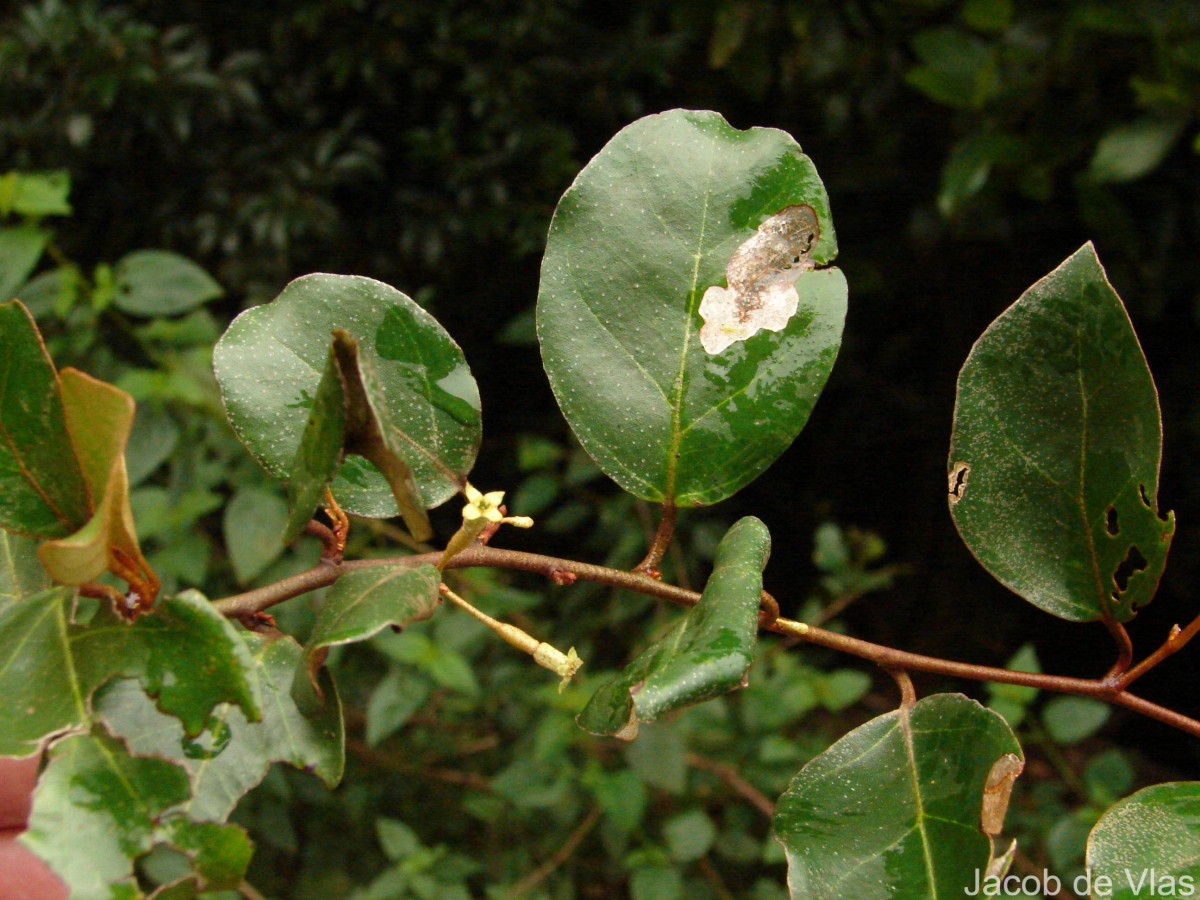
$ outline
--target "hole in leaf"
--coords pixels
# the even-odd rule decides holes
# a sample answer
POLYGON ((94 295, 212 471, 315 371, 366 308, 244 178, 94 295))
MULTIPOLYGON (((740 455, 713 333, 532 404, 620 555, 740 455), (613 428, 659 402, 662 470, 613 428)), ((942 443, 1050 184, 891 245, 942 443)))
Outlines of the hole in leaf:
POLYGON ((1106 529, 1109 535, 1116 536, 1119 532, 1118 514, 1116 508, 1111 505, 1107 508, 1106 517, 1106 529))
POLYGON ((1148 562, 1136 545, 1130 547, 1129 551, 1114 573, 1113 578, 1118 591, 1123 593, 1127 589, 1129 578, 1135 573, 1143 570, 1147 567, 1148 562))
POLYGON ((1138 486, 1139 494, 1144 505, 1145 505, 1149 508, 1154 509, 1147 495, 1145 484, 1139 484, 1138 486))
POLYGON ((970 472, 970 464, 965 462, 957 462, 948 476, 948 483, 949 501, 951 505, 956 504, 961 498, 965 490, 970 472))

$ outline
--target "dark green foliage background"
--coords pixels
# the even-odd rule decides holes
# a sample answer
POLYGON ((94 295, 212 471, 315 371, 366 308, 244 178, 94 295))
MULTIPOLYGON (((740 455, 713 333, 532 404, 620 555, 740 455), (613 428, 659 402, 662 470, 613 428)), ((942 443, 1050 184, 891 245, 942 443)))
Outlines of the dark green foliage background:
MULTIPOLYGON (((802 437, 764 477, 716 509, 684 517, 682 541, 699 578, 718 527, 748 512, 763 518, 776 540, 765 582, 792 615, 817 587, 809 537, 826 517, 877 531, 910 574, 887 594, 867 596, 844 617, 854 634, 919 651, 1001 665, 1030 633, 1046 670, 1093 676, 1106 636, 1038 614, 990 580, 959 541, 945 508, 945 467, 956 374, 974 339, 1005 306, 1089 238, 1127 304, 1162 394, 1165 440, 1160 500, 1182 523, 1158 598, 1132 625, 1137 647, 1154 646, 1172 622, 1189 618, 1200 567, 1200 460, 1200 278, 1196 119, 1200 109, 1200 9, 1191 0, 849 0, 648 1, 619 11, 581 2, 514 0, 505 3, 308 0, 280 5, 213 1, 104 3, 46 0, 8 5, 0 20, 0 158, 4 169, 70 171, 74 215, 57 226, 56 243, 86 270, 140 248, 169 248, 199 261, 228 291, 211 309, 220 324, 309 271, 365 275, 390 283, 424 303, 462 346, 482 390, 485 429, 476 485, 552 496, 534 534, 505 534, 506 544, 632 566, 643 548, 624 525, 639 512, 631 501, 544 442, 570 443, 533 346, 531 313, 546 230, 557 198, 602 143, 638 116, 674 107, 719 109, 736 127, 777 126, 794 135, 817 165, 829 193, 851 297, 844 349, 802 437), (1178 136, 1130 182, 1107 181, 1091 160, 1106 133, 1148 117, 1178 136)), ((382 867, 372 824, 380 814, 418 826, 424 842, 514 867, 488 876, 515 880, 546 858, 622 768, 619 754, 572 732, 571 715, 509 653, 445 614, 430 629, 476 667, 473 677, 418 646, 342 657, 352 751, 346 787, 330 797, 316 781, 273 775, 244 813, 261 842, 252 880, 265 891, 312 897, 369 880, 382 867), (365 747, 362 712, 381 673, 415 669, 434 696, 423 714, 448 726, 408 728, 401 743, 365 747), (499 782, 499 791, 423 777, 411 761, 499 782), (505 821, 505 785, 513 798, 543 797, 505 821), (498 734, 509 746, 446 757, 498 734)), ((174 553, 213 560, 200 570, 212 596, 237 588, 222 548, 220 505, 268 483, 232 440, 199 363, 166 324, 130 343, 128 319, 88 317, 47 330, 56 360, 111 378, 134 367, 182 372, 199 387, 142 386, 185 432, 170 463, 154 476, 161 554, 196 520, 205 526, 174 553)), ((623 665, 661 618, 638 600, 560 590, 525 615, 564 646, 575 641, 593 673, 623 665)), ((562 877, 610 896, 605 854, 644 853, 628 869, 646 891, 685 864, 653 855, 674 816, 699 808, 668 784, 649 785, 653 840, 632 838, 610 824, 598 828, 562 877)), ((801 757, 819 749, 863 716, 787 732, 794 748, 773 764, 756 741, 776 726, 749 727, 737 740, 703 720, 687 727, 689 746, 738 763, 767 794, 781 790, 801 757)), ((1110 731, 1192 778, 1197 752, 1144 721, 1118 716, 1110 731)), ((1186 653, 1146 679, 1142 692, 1194 715, 1197 664, 1186 653)), ((729 833, 763 837, 765 828, 714 779, 692 778, 710 814, 729 833)), ((725 864, 731 890, 750 891, 758 849, 725 864)), ((310 609, 303 600, 281 618, 303 632, 310 609)), ((302 564, 296 551, 259 575, 259 582, 302 564)), ((442 534, 452 529, 453 510, 434 515, 442 534)), ((504 595, 519 609, 531 595, 504 595)))

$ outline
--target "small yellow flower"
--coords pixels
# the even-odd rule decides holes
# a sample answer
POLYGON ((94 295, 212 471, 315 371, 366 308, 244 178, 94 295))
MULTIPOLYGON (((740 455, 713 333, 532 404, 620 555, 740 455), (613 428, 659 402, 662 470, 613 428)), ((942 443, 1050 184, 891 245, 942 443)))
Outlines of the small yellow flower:
POLYGON ((469 503, 462 510, 463 521, 472 521, 482 518, 489 522, 498 523, 504 520, 500 511, 505 491, 494 491, 484 494, 469 483, 463 488, 469 503))

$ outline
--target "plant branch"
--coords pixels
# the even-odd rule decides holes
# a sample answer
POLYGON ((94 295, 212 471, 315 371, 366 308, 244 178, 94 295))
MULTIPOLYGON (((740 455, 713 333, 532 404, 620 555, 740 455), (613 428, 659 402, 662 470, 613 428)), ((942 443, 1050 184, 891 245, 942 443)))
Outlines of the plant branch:
POLYGON ((1123 624, 1116 620, 1106 617, 1104 623, 1117 646, 1118 654, 1117 658, 1105 676, 1105 680, 1113 681, 1128 669, 1132 663, 1133 655, 1133 649, 1131 640, 1123 624))
POLYGON ((594 807, 576 827, 557 850, 539 866, 512 886, 509 891, 509 896, 519 896, 526 893, 541 883, 572 856, 582 841, 600 819, 601 811, 600 807, 594 807))
POLYGON ((1178 625, 1174 625, 1162 645, 1138 664, 1115 680, 1117 686, 1123 689, 1168 657, 1184 647, 1200 630, 1200 616, 1198 616, 1182 630, 1178 625))
POLYGON ((657 578, 660 574, 662 561, 669 546, 674 532, 677 514, 677 509, 672 502, 664 502, 662 509, 662 514, 655 534, 646 557, 634 568, 634 572, 657 578))
POLYGON ((714 760, 695 753, 689 752, 686 757, 687 763, 694 768, 710 772, 721 780, 732 790, 748 801, 769 820, 773 819, 775 804, 761 791, 744 777, 734 766, 714 760))
MULTIPOLYGON (((766 630, 862 658, 890 670, 901 669, 975 680, 1022 685, 1050 691, 1091 697, 1133 710, 1200 738, 1200 720, 1193 719, 1125 691, 1127 684, 1166 657, 1200 630, 1199 618, 1175 639, 1174 646, 1160 649, 1120 679, 1088 679, 1041 673, 1022 672, 932 657, 884 646, 781 617, 771 621, 766 630)), ((445 568, 491 567, 536 573, 562 584, 565 576, 642 593, 690 608, 700 600, 700 594, 640 574, 545 555, 474 545, 454 557, 445 568)), ((438 563, 439 552, 396 558, 347 561, 338 566, 322 563, 305 572, 253 590, 214 601, 215 608, 228 618, 242 618, 301 594, 334 583, 342 572, 380 565, 438 563)))

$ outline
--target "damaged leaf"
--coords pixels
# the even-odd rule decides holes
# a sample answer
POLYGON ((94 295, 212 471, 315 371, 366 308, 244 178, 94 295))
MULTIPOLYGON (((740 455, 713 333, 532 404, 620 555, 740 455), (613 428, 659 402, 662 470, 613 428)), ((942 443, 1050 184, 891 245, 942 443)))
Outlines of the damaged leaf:
POLYGON ((745 517, 734 524, 718 546, 713 572, 699 601, 671 631, 632 661, 621 673, 598 690, 576 720, 585 731, 631 740, 637 736, 639 723, 649 723, 674 710, 699 703, 743 686, 753 655, 757 633, 763 571, 769 554, 770 535, 758 518, 745 517))
POLYGON ((716 355, 735 342, 744 340, 761 330, 779 331, 784 329, 798 308, 799 296, 795 284, 799 277, 814 266, 810 254, 820 235, 820 229, 813 207, 806 205, 793 205, 763 221, 754 234, 734 252, 726 269, 727 289, 714 284, 707 289, 700 303, 699 313, 706 323, 700 330, 700 339, 705 352, 716 355))
POLYGON ((998 835, 1002 829, 1014 783, 1023 770, 1025 761, 1014 753, 1006 753, 997 760, 989 771, 984 788, 981 816, 981 831, 991 836, 998 835))
POLYGON ((137 613, 151 608, 157 596, 159 581, 140 551, 130 504, 124 451, 134 422, 134 401, 126 392, 74 369, 65 369, 61 375, 61 391, 67 429, 95 507, 88 523, 69 537, 45 542, 39 549, 39 557, 52 577, 62 584, 78 585, 95 579, 107 571, 130 583, 129 612, 137 613))
POLYGON ((1154 596, 1174 530, 1174 514, 1159 518, 1157 494, 1161 446, 1161 421, 1156 388, 1124 306, 1109 282, 1090 243, 1031 288, 993 322, 975 344, 959 376, 949 468, 951 513, 966 545, 992 575, 1034 605, 1069 621, 1128 620, 1154 596))
MULTIPOLYGON (((559 405, 585 450, 618 485, 642 499, 684 507, 719 502, 756 478, 791 444, 808 419, 832 369, 840 345, 847 300, 847 284, 839 269, 828 267, 838 251, 827 195, 813 164, 789 135, 774 129, 737 130, 714 112, 674 110, 640 119, 617 134, 583 170, 559 202, 549 232, 538 297, 537 329, 544 367, 559 405), (733 284, 770 284, 769 292, 741 298, 747 309, 761 300, 764 311, 797 302, 780 331, 761 330, 714 355, 702 346, 700 305, 707 289, 728 280, 734 258, 733 284), (822 266, 789 285, 790 274, 767 277, 797 255, 804 264, 822 266)), ((716 319, 736 322, 738 311, 731 308, 716 319)))
POLYGON ((281 761, 317 775, 332 789, 341 779, 344 766, 344 726, 337 692, 327 670, 319 674, 324 703, 317 709, 303 711, 291 697, 292 679, 304 655, 301 647, 290 635, 239 632, 253 660, 253 672, 263 696, 261 721, 251 722, 242 709, 230 704, 217 705, 200 736, 187 737, 179 721, 160 712, 132 679, 116 681, 97 695, 97 711, 108 727, 138 755, 163 757, 184 766, 191 781, 191 797, 181 809, 191 819, 225 822, 241 797, 263 780, 272 762, 281 761))
POLYGON ((92 692, 114 678, 136 678, 162 711, 178 718, 189 735, 203 731, 213 707, 222 702, 234 702, 253 720, 261 717, 260 692, 251 672, 254 663, 232 625, 201 595, 192 590, 160 602, 154 611, 131 624, 119 619, 106 603, 87 625, 72 624, 73 590, 57 588, 25 598, 0 611, 0 698, 0 756, 25 756, 39 749, 50 735, 83 727, 90 720, 92 692))
POLYGON ((777 803, 774 824, 777 838, 784 846, 788 863, 788 884, 792 897, 961 897, 994 862, 992 836, 983 832, 981 811, 990 803, 988 825, 998 826, 998 793, 989 802, 986 792, 1009 786, 1022 757, 1019 745, 1002 717, 961 694, 939 694, 876 718, 849 733, 802 768, 777 803))

